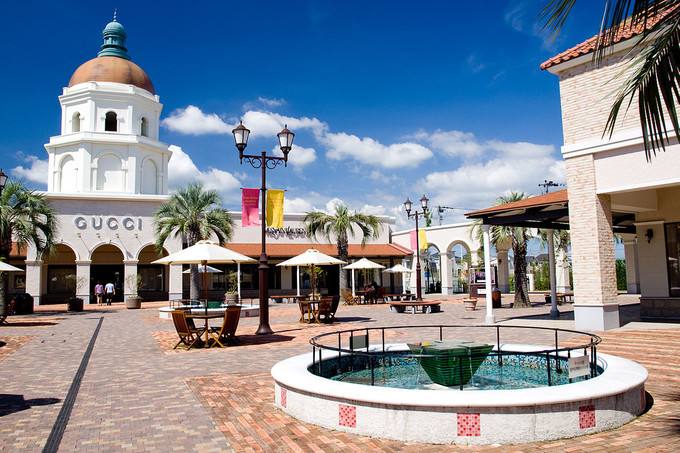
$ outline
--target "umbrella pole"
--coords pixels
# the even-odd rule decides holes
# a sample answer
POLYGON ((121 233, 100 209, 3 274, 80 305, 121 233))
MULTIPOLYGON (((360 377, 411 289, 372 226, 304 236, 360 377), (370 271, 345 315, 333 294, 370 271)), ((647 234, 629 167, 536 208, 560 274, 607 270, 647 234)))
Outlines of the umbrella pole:
MULTIPOLYGON (((205 307, 205 312, 207 316, 208 303, 207 286, 207 261, 202 261, 203 271, 204 269, 203 276, 203 291, 205 307)), ((200 271, 200 266, 199 269, 200 271)))
POLYGON ((300 289, 300 266, 297 266, 297 281, 296 279, 297 287, 297 294, 298 298, 301 294, 300 289))
POLYGON ((352 295, 352 297, 354 297, 356 296, 355 291, 355 272, 353 268, 351 271, 352 295))
POLYGON ((311 266, 311 285, 312 289, 311 296, 311 300, 314 300, 315 294, 316 282, 315 267, 313 263, 311 266))
POLYGON ((238 298, 240 304, 241 302, 241 271, 240 262, 238 262, 237 265, 237 286, 238 298))

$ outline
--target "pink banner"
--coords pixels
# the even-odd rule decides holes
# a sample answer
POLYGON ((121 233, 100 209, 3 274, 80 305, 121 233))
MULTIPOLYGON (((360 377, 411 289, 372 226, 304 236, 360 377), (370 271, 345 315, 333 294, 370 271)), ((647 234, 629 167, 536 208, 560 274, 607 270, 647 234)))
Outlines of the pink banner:
POLYGON ((415 251, 417 247, 417 242, 416 231, 414 230, 410 232, 410 240, 411 250, 415 251))
POLYGON ((250 188, 244 188, 242 191, 242 227, 246 227, 252 225, 260 225, 259 216, 259 199, 260 189, 250 188))

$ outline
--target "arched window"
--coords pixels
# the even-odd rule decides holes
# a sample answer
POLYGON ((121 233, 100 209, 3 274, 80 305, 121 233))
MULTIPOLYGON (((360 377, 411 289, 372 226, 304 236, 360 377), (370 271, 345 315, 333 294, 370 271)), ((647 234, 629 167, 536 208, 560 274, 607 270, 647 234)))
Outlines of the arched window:
POLYGON ((117 115, 114 111, 110 111, 106 113, 105 118, 105 131, 110 131, 114 132, 117 131, 117 115))
POLYGON ((81 121, 81 117, 79 112, 75 112, 72 117, 72 132, 75 133, 80 132, 81 121))
POLYGON ((148 157, 143 163, 141 169, 141 193, 146 194, 157 194, 157 188, 158 172, 157 167, 153 160, 148 157))
POLYGON ((148 134, 148 120, 144 117, 142 117, 141 120, 141 127, 140 125, 141 135, 145 137, 146 137, 150 136, 148 134))

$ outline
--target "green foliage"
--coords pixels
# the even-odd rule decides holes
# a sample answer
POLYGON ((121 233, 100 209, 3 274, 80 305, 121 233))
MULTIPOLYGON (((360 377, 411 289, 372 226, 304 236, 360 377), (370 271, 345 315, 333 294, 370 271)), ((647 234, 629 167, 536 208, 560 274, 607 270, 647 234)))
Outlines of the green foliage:
POLYGON ((624 259, 616 259, 616 269, 617 289, 623 291, 627 290, 626 264, 624 259))
POLYGON ((225 293, 231 295, 238 294, 238 277, 236 272, 232 271, 227 273, 225 277, 226 289, 225 293))

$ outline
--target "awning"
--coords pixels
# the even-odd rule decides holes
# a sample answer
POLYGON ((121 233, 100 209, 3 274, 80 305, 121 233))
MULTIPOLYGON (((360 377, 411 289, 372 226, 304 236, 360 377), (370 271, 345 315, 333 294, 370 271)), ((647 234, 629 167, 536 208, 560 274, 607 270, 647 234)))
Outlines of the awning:
MULTIPOLYGON (((465 216, 470 219, 481 219, 483 224, 505 226, 511 226, 546 229, 567 230, 569 226, 568 189, 558 191, 521 200, 466 213, 465 216)), ((612 212, 613 231, 619 233, 635 233, 635 214, 622 212, 612 212)))
MULTIPOLYGON (((267 255, 272 258, 289 258, 304 253, 308 248, 313 248, 325 254, 337 257, 337 244, 309 243, 268 243, 266 244, 267 250, 267 255)), ((414 253, 410 250, 397 244, 389 243, 384 244, 367 244, 362 247, 360 244, 350 244, 348 248, 348 253, 350 257, 356 257, 387 258, 393 257, 401 259, 414 253)), ((227 247, 237 252, 250 257, 259 257, 261 250, 261 245, 258 243, 228 243, 227 247)))

